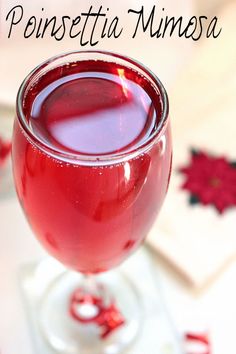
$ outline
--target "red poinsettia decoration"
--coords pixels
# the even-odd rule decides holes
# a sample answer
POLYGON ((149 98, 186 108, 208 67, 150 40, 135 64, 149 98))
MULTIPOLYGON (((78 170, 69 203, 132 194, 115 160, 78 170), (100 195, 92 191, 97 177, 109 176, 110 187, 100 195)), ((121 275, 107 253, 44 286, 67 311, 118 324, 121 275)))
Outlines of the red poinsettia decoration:
POLYGON ((204 205, 212 205, 222 214, 227 208, 236 206, 236 164, 223 157, 219 157, 213 156, 202 151, 192 150, 190 164, 180 170, 186 177, 185 181, 182 186, 182 189, 188 190, 191 194, 190 199, 191 204, 201 203, 204 205))
POLYGON ((0 167, 3 164, 10 153, 11 149, 11 143, 9 142, 5 142, 0 136, 0 167))

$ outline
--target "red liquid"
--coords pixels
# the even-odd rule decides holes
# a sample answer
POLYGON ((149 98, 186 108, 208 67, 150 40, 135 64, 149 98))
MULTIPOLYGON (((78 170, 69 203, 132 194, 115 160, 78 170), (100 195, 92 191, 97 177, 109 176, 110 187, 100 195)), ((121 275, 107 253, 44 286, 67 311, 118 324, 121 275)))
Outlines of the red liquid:
MULTIPOLYGON (((46 249, 60 261, 66 265, 82 272, 97 272, 106 270, 119 264, 141 243, 148 232, 163 202, 168 186, 171 162, 171 148, 170 135, 168 127, 160 140, 144 153, 124 162, 96 163, 92 162, 88 165, 50 156, 28 141, 16 119, 13 141, 13 163, 17 192, 26 215, 35 233, 46 249)), ((36 136, 59 153, 87 156, 101 155, 105 158, 115 153, 128 151, 138 147, 147 140, 158 124, 162 111, 162 106, 159 96, 149 82, 137 72, 113 63, 98 61, 85 61, 54 69, 41 78, 33 88, 26 93, 23 109, 29 125, 36 136)))

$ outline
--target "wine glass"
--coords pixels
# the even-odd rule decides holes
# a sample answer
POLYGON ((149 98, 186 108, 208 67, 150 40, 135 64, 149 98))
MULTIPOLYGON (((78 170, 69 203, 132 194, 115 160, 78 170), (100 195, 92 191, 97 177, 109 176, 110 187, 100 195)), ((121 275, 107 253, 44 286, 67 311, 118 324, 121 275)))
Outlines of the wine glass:
POLYGON ((17 100, 17 111, 14 127, 12 149, 13 171, 16 189, 21 206, 35 235, 50 254, 71 270, 57 277, 50 285, 41 300, 38 316, 41 331, 49 346, 59 353, 119 354, 134 342, 142 326, 142 300, 131 280, 116 271, 107 272, 121 263, 142 244, 160 209, 166 194, 170 177, 172 153, 170 128, 168 116, 168 99, 165 89, 157 77, 143 65, 133 59, 117 54, 101 51, 78 51, 57 56, 40 65, 27 76, 19 90, 17 100))

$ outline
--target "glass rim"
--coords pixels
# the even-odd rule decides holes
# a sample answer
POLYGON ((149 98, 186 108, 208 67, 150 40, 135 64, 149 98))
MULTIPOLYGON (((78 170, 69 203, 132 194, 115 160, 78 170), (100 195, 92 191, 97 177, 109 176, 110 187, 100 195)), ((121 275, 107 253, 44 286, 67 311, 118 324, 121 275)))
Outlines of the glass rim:
POLYGON ((169 116, 169 102, 166 90, 159 78, 148 68, 140 62, 130 57, 115 52, 104 50, 76 50, 56 55, 44 61, 35 67, 26 77, 21 84, 17 94, 16 103, 16 117, 24 133, 31 143, 50 156, 62 161, 76 164, 89 165, 104 165, 114 163, 119 163, 138 156, 151 148, 153 144, 159 141, 163 134, 166 128, 169 116), (149 137, 139 145, 134 145, 134 147, 130 149, 114 153, 92 155, 73 152, 65 152, 57 150, 38 137, 31 128, 23 111, 23 106, 25 91, 30 84, 31 79, 33 79, 34 75, 42 70, 57 60, 62 59, 74 54, 100 54, 111 58, 123 60, 124 61, 123 65, 129 67, 128 64, 132 64, 135 68, 143 71, 152 86, 154 85, 150 80, 151 78, 155 85, 154 89, 160 94, 162 106, 162 111, 160 119, 156 127, 149 137))

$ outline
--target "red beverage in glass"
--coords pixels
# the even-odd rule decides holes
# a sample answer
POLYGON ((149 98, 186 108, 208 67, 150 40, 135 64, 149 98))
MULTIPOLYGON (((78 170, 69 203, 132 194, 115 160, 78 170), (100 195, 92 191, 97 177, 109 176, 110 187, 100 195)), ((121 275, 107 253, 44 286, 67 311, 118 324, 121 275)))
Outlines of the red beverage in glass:
POLYGON ((25 116, 24 122, 19 119, 15 121, 13 144, 13 162, 16 187, 20 202, 34 232, 40 241, 51 254, 65 265, 84 273, 94 273, 107 270, 119 264, 141 244, 152 225, 163 202, 168 187, 171 165, 171 142, 168 122, 162 125, 162 136, 157 140, 157 127, 163 114, 163 103, 160 94, 151 82, 134 69, 115 63, 98 60, 85 60, 55 67, 38 77, 35 71, 35 83, 20 94, 24 96, 22 112, 16 112, 25 116), (28 131, 27 139, 22 127, 28 131))

